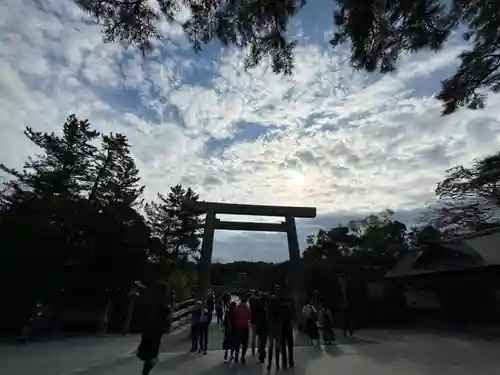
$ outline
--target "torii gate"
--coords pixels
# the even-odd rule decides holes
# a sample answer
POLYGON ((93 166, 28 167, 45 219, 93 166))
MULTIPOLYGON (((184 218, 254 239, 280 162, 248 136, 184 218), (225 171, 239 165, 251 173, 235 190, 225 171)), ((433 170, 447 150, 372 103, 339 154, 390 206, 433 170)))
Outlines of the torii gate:
POLYGON ((201 254, 198 271, 196 297, 201 300, 206 300, 210 275, 210 270, 213 248, 214 230, 221 230, 257 231, 272 232, 286 232, 287 238, 292 276, 291 281, 296 309, 301 309, 305 301, 301 268, 299 244, 296 229, 295 218, 316 218, 316 207, 301 207, 254 205, 208 202, 187 201, 183 204, 186 210, 206 214, 201 254), (266 223, 231 221, 222 221, 215 216, 219 214, 226 214, 260 216, 269 216, 284 217, 286 221, 279 223, 266 223))

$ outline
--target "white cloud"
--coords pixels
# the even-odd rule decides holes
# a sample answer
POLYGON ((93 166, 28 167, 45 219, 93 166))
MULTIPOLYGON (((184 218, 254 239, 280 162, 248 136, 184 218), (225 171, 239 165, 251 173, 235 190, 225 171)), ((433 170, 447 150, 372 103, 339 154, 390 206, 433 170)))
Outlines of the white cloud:
MULTIPOLYGON (((0 31, 2 37, 0 47, 0 161, 17 168, 34 149, 23 137, 23 126, 29 125, 43 131, 57 131, 67 115, 74 113, 89 120, 101 131, 122 132, 128 136, 150 198, 179 182, 189 184, 207 200, 253 203, 316 206, 323 216, 375 211, 390 207, 397 210, 416 210, 432 197, 435 185, 443 176, 445 169, 497 151, 499 143, 500 116, 498 112, 500 96, 491 96, 486 110, 474 112, 463 110, 449 117, 441 117, 439 104, 433 97, 441 79, 453 71, 457 53, 464 47, 456 43, 438 54, 427 53, 405 57, 397 73, 382 77, 351 71, 342 52, 332 52, 308 38, 306 28, 301 27, 301 44, 296 53, 296 69, 293 78, 277 76, 264 66, 245 73, 241 53, 212 47, 198 56, 187 46, 178 25, 161 27, 171 36, 172 42, 160 46, 145 59, 135 50, 116 44, 102 44, 99 30, 71 1, 59 0, 41 2, 6 0, 0 6, 0 31), (220 152, 206 149, 219 142, 220 152)), ((250 241, 251 237, 225 233, 217 236, 223 248, 250 241)), ((262 250, 276 245, 270 238, 266 246, 262 250)))

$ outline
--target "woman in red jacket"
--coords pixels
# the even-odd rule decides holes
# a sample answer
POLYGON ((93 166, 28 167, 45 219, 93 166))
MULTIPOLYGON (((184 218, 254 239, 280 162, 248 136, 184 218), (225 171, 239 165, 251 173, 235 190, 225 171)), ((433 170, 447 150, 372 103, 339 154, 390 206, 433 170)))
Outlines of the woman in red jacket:
POLYGON ((241 346, 241 363, 245 364, 246 360, 245 357, 248 346, 250 325, 251 317, 251 311, 249 306, 247 302, 247 298, 243 297, 240 303, 235 310, 235 318, 236 334, 237 340, 235 352, 235 363, 237 363, 239 359, 239 351, 241 346))

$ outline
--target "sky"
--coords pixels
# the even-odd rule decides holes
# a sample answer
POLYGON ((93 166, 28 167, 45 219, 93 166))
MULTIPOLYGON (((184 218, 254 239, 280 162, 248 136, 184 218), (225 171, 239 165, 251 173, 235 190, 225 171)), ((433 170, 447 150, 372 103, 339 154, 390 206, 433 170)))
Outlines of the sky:
MULTIPOLYGON (((37 151, 24 137, 23 128, 28 125, 39 131, 58 132, 67 116, 74 113, 81 119, 87 118, 99 132, 120 132, 128 137, 146 189, 144 198, 151 200, 177 183, 192 187, 206 201, 317 207, 318 218, 297 221, 300 244, 304 247, 306 236, 349 220, 390 208, 406 223, 414 223, 425 206, 434 199, 436 183, 443 179, 446 169, 498 151, 500 143, 500 95, 490 95, 486 109, 479 111, 461 110, 450 116, 440 117, 440 103, 434 98, 442 80, 452 74, 457 65, 456 55, 467 46, 456 37, 439 53, 421 53, 402 57, 396 72, 384 76, 353 71, 347 64, 348 56, 345 49, 332 50, 327 43, 333 31, 331 1, 306 7, 292 22, 289 34, 298 40, 294 77, 275 76, 266 64, 245 73, 242 53, 233 49, 223 49, 215 42, 198 55, 193 52, 179 26, 160 24, 170 41, 156 44, 153 52, 144 58, 138 51, 119 44, 103 44, 99 28, 69 0, 1 0, 0 11, 0 162, 12 167, 21 167, 26 158, 37 151)), ((281 261, 288 258, 284 233, 216 232, 213 260, 281 261)), ((254 218, 238 218, 242 220, 261 220, 254 218)))

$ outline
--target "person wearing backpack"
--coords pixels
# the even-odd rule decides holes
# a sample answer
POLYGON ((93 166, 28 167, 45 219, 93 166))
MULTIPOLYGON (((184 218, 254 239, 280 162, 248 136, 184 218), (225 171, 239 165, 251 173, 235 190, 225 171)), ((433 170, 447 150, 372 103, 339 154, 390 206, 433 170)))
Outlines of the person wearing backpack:
POLYGON ((211 320, 212 316, 212 312, 208 307, 203 307, 199 325, 199 353, 207 354, 209 327, 211 320))
POLYGON ((319 345, 320 335, 319 337, 318 322, 318 313, 316 308, 312 302, 308 302, 303 309, 303 314, 306 319, 306 330, 312 345, 316 344, 319 345))

